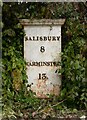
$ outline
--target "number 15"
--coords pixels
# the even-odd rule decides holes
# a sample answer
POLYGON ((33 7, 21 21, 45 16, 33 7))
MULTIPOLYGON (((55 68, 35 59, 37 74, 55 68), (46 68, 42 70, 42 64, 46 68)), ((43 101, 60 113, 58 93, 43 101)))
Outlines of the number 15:
POLYGON ((41 73, 43 74, 39 73, 39 79, 46 80, 44 79, 48 79, 48 76, 47 78, 46 73, 41 73))

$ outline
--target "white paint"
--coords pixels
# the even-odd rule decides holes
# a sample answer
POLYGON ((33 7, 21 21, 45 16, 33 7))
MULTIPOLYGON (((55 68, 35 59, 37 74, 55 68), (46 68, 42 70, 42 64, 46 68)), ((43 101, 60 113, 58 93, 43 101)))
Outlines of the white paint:
MULTIPOLYGON (((61 25, 52 25, 50 28, 50 25, 38 25, 40 26, 36 25, 35 26, 33 25, 28 26, 30 25, 26 26, 24 26, 24 31, 25 29, 26 36, 30 37, 37 36, 60 36, 60 37, 59 41, 29 41, 28 39, 26 42, 24 38, 24 57, 27 63, 28 62, 48 62, 57 61, 57 62, 61 60, 60 56, 61 48, 61 25), (45 52, 42 53, 40 50, 40 47, 43 46, 45 47, 45 52)), ((44 95, 53 93, 54 94, 58 95, 59 93, 59 91, 57 92, 56 90, 56 92, 52 89, 56 88, 53 86, 57 86, 59 90, 59 86, 61 85, 61 79, 57 72, 56 74, 55 71, 59 68, 55 66, 27 66, 28 83, 30 84, 34 83, 33 84, 31 87, 31 88, 35 93, 36 91, 37 96, 39 96, 43 94, 44 95), (48 79, 47 78, 44 84, 44 80, 39 80, 38 82, 39 74, 40 73, 46 73, 46 77, 47 75, 48 79), (38 87, 37 86, 39 85, 42 85, 38 87), (39 81, 39 84, 38 83, 39 81)))

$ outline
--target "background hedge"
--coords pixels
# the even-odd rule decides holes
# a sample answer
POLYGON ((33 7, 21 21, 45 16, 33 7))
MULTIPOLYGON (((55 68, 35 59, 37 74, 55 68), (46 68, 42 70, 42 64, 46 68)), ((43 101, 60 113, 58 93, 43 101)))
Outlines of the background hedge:
POLYGON ((87 40, 86 19, 86 11, 87 7, 85 3, 80 2, 76 3, 58 2, 50 3, 46 2, 40 3, 18 2, 20 3, 14 2, 4 2, 2 8, 2 24, 3 28, 2 29, 2 60, 3 64, 2 73, 2 85, 3 91, 2 95, 3 103, 3 118, 13 119, 17 119, 19 117, 23 117, 25 118, 29 117, 31 118, 38 113, 39 114, 50 113, 50 117, 51 116, 55 115, 54 111, 59 111, 59 113, 64 113, 65 111, 70 112, 68 111, 76 112, 79 110, 86 110, 87 106, 87 87, 86 89, 87 83, 87 77, 86 79, 87 73, 87 40), (62 86, 60 96, 56 98, 52 96, 51 95, 49 100, 43 100, 37 99, 32 91, 27 91, 27 88, 25 84, 27 83, 26 68, 26 62, 23 57, 23 39, 25 34, 23 28, 20 24, 19 20, 22 19, 26 19, 24 18, 29 19, 57 19, 62 18, 66 19, 64 26, 62 28, 62 52, 61 54, 62 58, 62 62, 60 63, 62 67, 63 68, 57 72, 59 73, 57 74, 62 73, 62 86), (43 112, 39 111, 43 110, 43 112), (52 111, 52 113, 50 112, 48 111, 52 111))

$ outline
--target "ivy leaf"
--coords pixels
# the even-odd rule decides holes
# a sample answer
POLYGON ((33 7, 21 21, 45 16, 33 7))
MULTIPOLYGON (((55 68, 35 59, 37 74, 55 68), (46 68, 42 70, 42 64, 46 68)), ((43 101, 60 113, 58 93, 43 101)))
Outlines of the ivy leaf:
POLYGON ((75 69, 79 69, 80 67, 79 62, 80 61, 76 60, 75 65, 75 69))
POLYGON ((3 34, 4 36, 9 35, 7 36, 14 37, 16 35, 14 30, 10 29, 8 29, 4 31, 3 34))

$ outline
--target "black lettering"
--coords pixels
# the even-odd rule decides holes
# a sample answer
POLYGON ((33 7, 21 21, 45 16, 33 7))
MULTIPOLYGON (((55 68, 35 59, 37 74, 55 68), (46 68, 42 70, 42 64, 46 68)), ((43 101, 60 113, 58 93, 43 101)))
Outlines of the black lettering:
POLYGON ((33 40, 34 42, 35 38, 33 35, 33 40))
POLYGON ((32 39, 33 38, 29 37, 29 41, 32 41, 32 39))
POLYGON ((43 66, 49 66, 49 62, 43 62, 43 66))
POLYGON ((28 40, 28 36, 25 36, 25 41, 27 41, 28 40))
POLYGON ((30 66, 29 62, 27 62, 27 66, 30 66))
POLYGON ((50 62, 46 62, 46 66, 50 66, 50 62))
POLYGON ((55 62, 52 63, 54 64, 52 65, 57 66, 57 63, 55 62))
POLYGON ((33 66, 33 62, 30 62, 30 66, 33 66))
POLYGON ((58 42, 60 38, 60 37, 59 35, 57 38, 58 42))
POLYGON ((50 62, 50 66, 53 66, 53 62, 50 62))
POLYGON ((42 35, 40 38, 40 41, 43 41, 42 35))
POLYGON ((45 47, 43 46, 41 46, 40 50, 42 53, 45 52, 45 47))
POLYGON ((54 35, 52 38, 52 41, 56 41, 56 37, 54 35))
POLYGON ((44 37, 44 41, 47 41, 47 37, 45 35, 44 37))
POLYGON ((51 41, 51 36, 48 36, 48 41, 51 41))
POLYGON ((39 40, 39 36, 37 36, 37 42, 39 40))
POLYGON ((45 80, 49 78, 48 77, 47 78, 46 73, 39 73, 39 78, 37 79, 41 80, 45 80))

